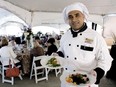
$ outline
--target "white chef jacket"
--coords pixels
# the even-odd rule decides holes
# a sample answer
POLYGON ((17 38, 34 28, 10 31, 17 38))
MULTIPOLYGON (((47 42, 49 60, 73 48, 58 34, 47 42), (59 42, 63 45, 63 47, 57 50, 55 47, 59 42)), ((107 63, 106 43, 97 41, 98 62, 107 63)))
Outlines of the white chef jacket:
MULTIPOLYGON (((79 32, 77 37, 72 37, 72 34, 70 30, 67 31, 62 37, 60 41, 60 48, 57 50, 60 51, 64 54, 64 58, 68 61, 65 61, 65 66, 64 73, 65 71, 66 70, 67 70, 71 72, 80 70, 84 71, 89 72, 94 69, 98 67, 104 70, 105 72, 105 73, 109 70, 111 65, 112 59, 110 55, 105 41, 101 35, 100 35, 94 30, 87 28, 85 31, 81 32, 79 32)), ((65 87, 69 87, 71 86, 67 86, 65 87)))

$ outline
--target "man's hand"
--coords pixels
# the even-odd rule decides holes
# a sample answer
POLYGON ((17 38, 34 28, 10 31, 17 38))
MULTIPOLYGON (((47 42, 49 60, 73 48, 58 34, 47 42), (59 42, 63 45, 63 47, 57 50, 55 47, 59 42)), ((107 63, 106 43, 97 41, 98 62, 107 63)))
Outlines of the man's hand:
POLYGON ((53 56, 60 56, 56 53, 54 52, 50 55, 53 56))
POLYGON ((88 73, 90 74, 97 77, 97 74, 95 70, 92 70, 88 73))

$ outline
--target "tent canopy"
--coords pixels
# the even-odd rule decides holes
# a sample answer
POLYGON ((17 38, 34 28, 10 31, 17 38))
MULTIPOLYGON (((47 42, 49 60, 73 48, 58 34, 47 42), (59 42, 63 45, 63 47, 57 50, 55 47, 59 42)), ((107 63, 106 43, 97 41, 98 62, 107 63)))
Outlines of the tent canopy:
MULTIPOLYGON (((41 25, 53 25, 58 26, 59 24, 62 28, 63 25, 65 25, 62 14, 61 13, 64 7, 72 3, 79 2, 80 2, 84 3, 87 7, 90 13, 90 16, 89 21, 91 21, 101 25, 104 30, 105 31, 103 31, 106 36, 103 37, 109 36, 108 37, 116 36, 115 29, 116 25, 115 22, 116 24, 115 18, 116 20, 116 16, 114 16, 112 17, 107 15, 112 14, 116 14, 116 0, 0 0, 0 8, 2 8, 9 11, 10 12, 14 14, 18 17, 22 19, 28 25, 34 27, 41 25), (109 30, 111 29, 112 31, 109 30), (112 33, 113 31, 113 35, 112 33)), ((8 15, 3 11, 3 12, 2 11, 1 13, 4 13, 4 17, 10 16, 8 15)), ((4 20, 2 16, 1 18, 1 14, 0 15, 0 19, 3 20, 4 20)), ((3 23, 2 27, 4 25, 3 23)), ((12 21, 11 19, 10 21, 12 21)))
POLYGON ((77 2, 81 2, 85 4, 89 10, 91 14, 98 14, 100 15, 105 14, 116 13, 116 0, 3 0, 9 2, 26 10, 33 12, 62 12, 63 8, 69 4, 77 2))
POLYGON ((101 25, 103 25, 103 17, 104 15, 109 14, 116 13, 116 7, 115 3, 116 5, 116 0, 0 0, 0 7, 5 9, 13 13, 19 17, 27 23, 28 25, 33 26, 37 26, 43 24, 48 23, 48 22, 53 24, 54 23, 62 23, 60 24, 64 23, 61 12, 62 12, 63 8, 68 5, 72 3, 74 3, 78 1, 79 2, 81 2, 85 4, 89 10, 89 11, 91 15, 90 17, 90 21, 92 21, 101 25), (96 18, 97 16, 97 20, 96 18))

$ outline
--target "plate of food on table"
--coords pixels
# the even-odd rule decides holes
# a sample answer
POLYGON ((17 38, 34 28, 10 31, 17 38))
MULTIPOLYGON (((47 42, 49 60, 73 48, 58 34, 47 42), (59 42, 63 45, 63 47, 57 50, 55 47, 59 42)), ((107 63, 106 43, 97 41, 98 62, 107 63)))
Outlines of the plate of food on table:
POLYGON ((60 79, 62 79, 60 80, 64 82, 62 83, 64 83, 71 86, 72 87, 87 87, 85 86, 89 87, 88 86, 95 83, 96 81, 96 76, 93 75, 93 74, 86 72, 81 71, 77 71, 75 72, 71 73, 73 72, 69 73, 70 72, 63 73, 63 74, 60 79))
POLYGON ((62 62, 63 58, 62 57, 56 56, 45 56, 45 57, 41 59, 41 64, 45 67, 55 69, 64 67, 62 66, 63 64, 63 60, 62 62))

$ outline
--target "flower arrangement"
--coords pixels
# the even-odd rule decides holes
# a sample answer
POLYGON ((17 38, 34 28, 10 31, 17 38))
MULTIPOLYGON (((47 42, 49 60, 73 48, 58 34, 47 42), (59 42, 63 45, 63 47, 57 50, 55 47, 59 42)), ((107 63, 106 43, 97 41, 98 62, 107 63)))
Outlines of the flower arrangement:
POLYGON ((51 67, 55 67, 62 66, 58 63, 60 62, 54 57, 52 58, 49 60, 48 59, 47 65, 51 67))
POLYGON ((24 33, 24 39, 27 43, 27 48, 30 48, 31 47, 32 49, 33 45, 33 39, 34 35, 30 28, 27 29, 29 30, 25 30, 24 33))
POLYGON ((32 31, 30 30, 32 29, 28 29, 26 33, 27 33, 27 35, 26 39, 29 40, 31 39, 31 35, 33 37, 34 36, 32 31))

